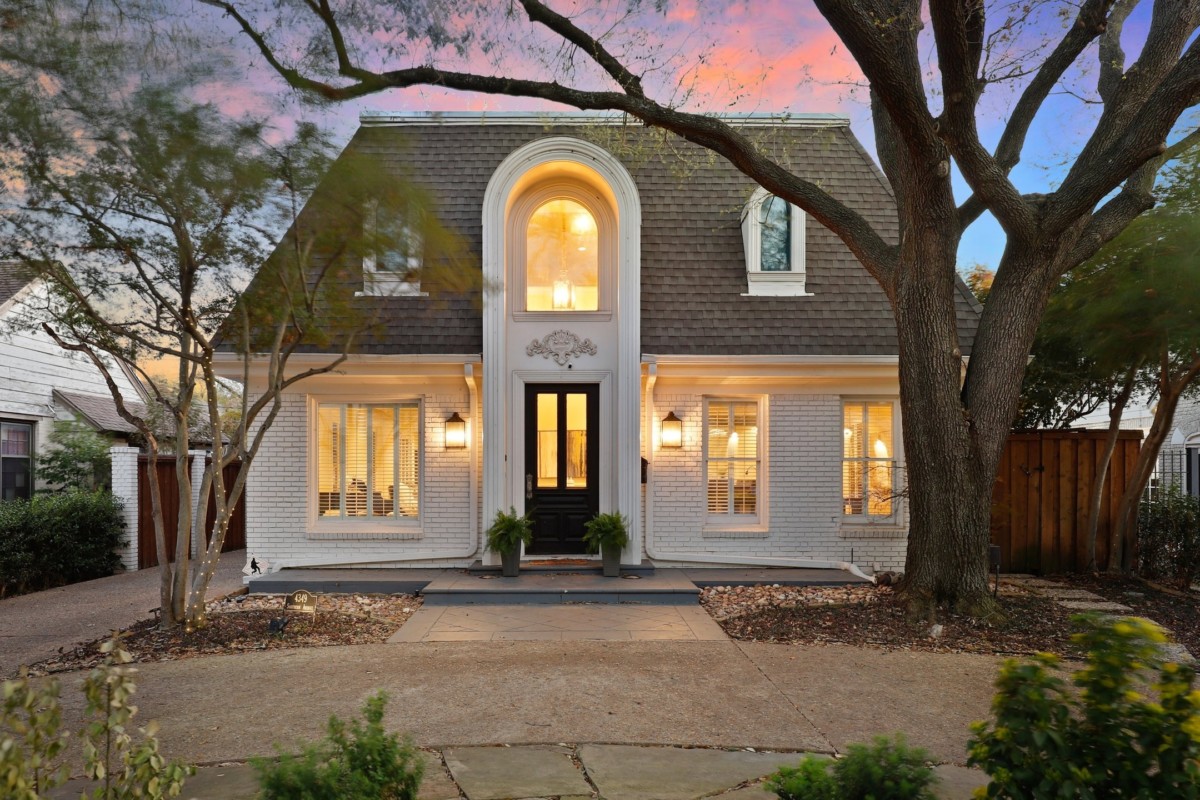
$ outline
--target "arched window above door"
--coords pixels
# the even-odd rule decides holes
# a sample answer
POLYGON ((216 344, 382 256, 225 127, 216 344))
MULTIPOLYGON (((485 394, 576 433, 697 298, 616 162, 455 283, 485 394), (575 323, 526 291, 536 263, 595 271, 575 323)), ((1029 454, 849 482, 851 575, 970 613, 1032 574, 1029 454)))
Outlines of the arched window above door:
POLYGON ((531 214, 526 230, 525 255, 526 310, 535 312, 598 311, 600 287, 599 233, 596 219, 590 210, 575 199, 559 197, 542 202, 531 214))

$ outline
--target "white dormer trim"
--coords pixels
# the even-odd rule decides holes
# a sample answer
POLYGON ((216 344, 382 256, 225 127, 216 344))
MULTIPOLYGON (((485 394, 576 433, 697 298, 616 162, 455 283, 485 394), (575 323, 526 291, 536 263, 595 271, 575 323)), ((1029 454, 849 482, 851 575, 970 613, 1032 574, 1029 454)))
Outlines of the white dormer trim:
MULTIPOLYGON (((407 275, 420 269, 422 265, 421 255, 407 255, 407 271, 403 274, 397 271, 378 268, 377 255, 375 247, 366 247, 363 258, 363 290, 355 293, 355 296, 378 296, 395 297, 399 296, 422 297, 428 296, 428 292, 423 292, 419 281, 407 280, 407 275)), ((365 242, 375 242, 377 229, 378 201, 369 201, 366 206, 363 225, 365 242)), ((411 236, 412 232, 406 229, 406 236, 411 236)))
POLYGON ((752 195, 743 210, 741 224, 747 272, 747 291, 744 296, 780 296, 795 297, 812 295, 806 289, 806 214, 795 205, 789 205, 790 217, 790 260, 791 270, 786 272, 763 271, 761 259, 762 234, 761 213, 763 203, 773 195, 760 186, 752 195))

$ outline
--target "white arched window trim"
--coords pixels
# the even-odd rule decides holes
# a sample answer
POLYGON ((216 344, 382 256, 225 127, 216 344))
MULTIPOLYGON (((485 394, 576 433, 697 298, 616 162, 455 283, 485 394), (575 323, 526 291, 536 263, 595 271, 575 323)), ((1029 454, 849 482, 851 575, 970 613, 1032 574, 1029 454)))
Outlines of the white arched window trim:
POLYGON ((746 261, 748 296, 808 296, 812 294, 806 290, 805 235, 805 213, 794 205, 790 205, 790 260, 791 270, 786 272, 763 272, 761 260, 762 242, 761 211, 764 202, 773 195, 760 187, 753 194, 743 210, 741 224, 746 261))

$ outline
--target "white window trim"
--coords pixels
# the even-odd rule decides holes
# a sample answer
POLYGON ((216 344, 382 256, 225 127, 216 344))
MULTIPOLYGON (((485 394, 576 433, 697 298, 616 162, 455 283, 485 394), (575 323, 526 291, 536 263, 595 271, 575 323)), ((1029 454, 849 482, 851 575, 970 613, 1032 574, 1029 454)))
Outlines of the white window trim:
POLYGON ((29 430, 28 452, 25 456, 15 455, 5 455, 0 452, 0 464, 5 459, 24 459, 27 464, 27 497, 32 498, 35 493, 36 480, 37 440, 39 434, 38 419, 27 419, 11 416, 0 417, 0 423, 10 425, 27 426, 29 430))
POLYGON ((702 443, 701 460, 704 512, 704 523, 701 536, 715 537, 743 533, 748 535, 765 534, 769 531, 769 482, 768 478, 769 452, 768 399, 766 395, 705 395, 701 407, 701 435, 702 443), (709 513, 707 509, 708 475, 708 431, 709 407, 711 403, 726 403, 731 402, 753 402, 757 404, 758 444, 756 490, 756 511, 755 515, 723 514, 709 513))
MULTIPOLYGON (((892 408, 892 426, 891 459, 893 470, 893 493, 892 512, 885 516, 866 514, 849 515, 844 512, 844 498, 839 497, 839 505, 843 510, 840 516, 844 537, 854 538, 854 531, 876 530, 881 531, 906 531, 903 499, 904 461, 902 457, 902 438, 900 434, 901 419, 899 401, 894 397, 853 397, 847 396, 840 399, 840 419, 844 423, 846 405, 890 404, 892 408)), ((844 442, 839 442, 839 449, 843 454, 839 462, 838 484, 840 497, 842 493, 842 471, 847 460, 844 454, 844 442)), ((878 460, 862 458, 856 461, 878 460)), ((839 436, 843 428, 840 424, 839 436)))
POLYGON ((761 268, 761 248, 762 240, 759 213, 764 202, 773 195, 760 186, 752 195, 743 210, 741 223, 746 262, 748 291, 742 296, 812 296, 806 289, 806 214, 795 205, 790 205, 790 261, 792 268, 790 272, 764 272, 761 268))
POLYGON ((513 319, 519 321, 565 322, 570 321, 607 321, 612 318, 617 248, 617 220, 610 206, 594 189, 582 181, 558 178, 543 182, 524 192, 513 204, 506 226, 506 249, 511 272, 508 284, 511 288, 509 302, 513 319), (592 311, 574 310, 527 311, 527 227, 534 213, 544 204, 558 199, 569 200, 580 204, 592 214, 597 226, 598 308, 592 311))
MULTIPOLYGON (((399 296, 418 297, 427 297, 429 292, 423 292, 419 281, 406 281, 404 276, 395 271, 378 269, 376 253, 374 247, 367 247, 363 256, 363 290, 355 293, 355 296, 378 296, 395 297, 399 296)), ((378 201, 369 201, 366 206, 364 217, 364 240, 370 242, 375 238, 378 201)), ((422 267, 421 256, 409 256, 409 270, 417 270, 422 267)))
POLYGON ((307 519, 307 537, 312 539, 422 539, 427 502, 426 475, 426 452, 427 448, 424 399, 420 396, 355 397, 310 395, 308 399, 308 440, 307 445, 308 463, 306 487, 307 519), (418 466, 418 513, 416 517, 393 518, 389 521, 378 518, 348 519, 325 517, 318 513, 319 461, 319 417, 318 410, 320 405, 392 405, 416 403, 418 411, 418 425, 417 438, 419 443, 418 466))

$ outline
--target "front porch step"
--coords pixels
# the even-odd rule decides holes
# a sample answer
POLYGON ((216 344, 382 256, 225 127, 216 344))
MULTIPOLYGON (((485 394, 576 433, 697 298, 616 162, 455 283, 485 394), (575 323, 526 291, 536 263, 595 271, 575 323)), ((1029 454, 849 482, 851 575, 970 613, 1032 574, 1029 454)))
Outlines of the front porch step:
MULTIPOLYGON (((602 562, 597 558, 571 558, 563 559, 549 558, 540 560, 535 557, 531 560, 522 560, 520 569, 522 574, 531 573, 539 574, 546 573, 567 573, 591 575, 602 575, 602 562)), ((646 559, 635 565, 621 564, 622 575, 631 574, 643 577, 655 575, 656 570, 655 565, 646 559)), ((470 575, 500 575, 501 565, 484 565, 481 560, 477 560, 467 569, 470 575)))
POLYGON ((632 603, 666 605, 696 605, 700 589, 676 570, 646 576, 632 575, 620 578, 606 578, 599 574, 526 571, 516 578, 503 578, 496 573, 478 574, 448 573, 431 581, 422 592, 426 605, 535 604, 578 603, 632 603))

